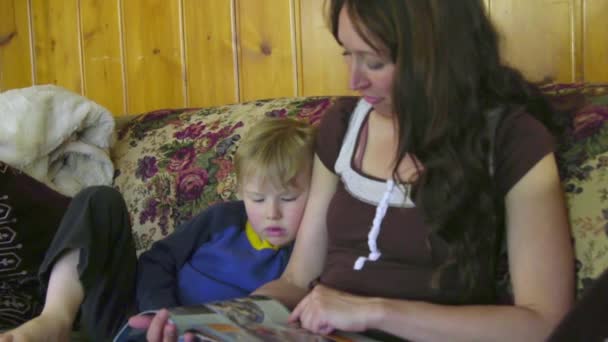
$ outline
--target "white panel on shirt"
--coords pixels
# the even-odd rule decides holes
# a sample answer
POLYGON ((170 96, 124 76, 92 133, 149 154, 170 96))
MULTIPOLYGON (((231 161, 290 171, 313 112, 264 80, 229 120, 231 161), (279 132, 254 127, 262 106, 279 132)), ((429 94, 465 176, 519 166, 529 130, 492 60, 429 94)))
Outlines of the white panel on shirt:
MULTIPOLYGON (((357 142, 358 135, 367 115, 371 109, 371 105, 362 98, 358 103, 350 119, 349 125, 343 141, 341 149, 335 165, 336 172, 341 178, 346 190, 355 198, 363 202, 376 206, 379 204, 386 189, 386 181, 380 181, 363 176, 358 172, 352 169, 351 164, 357 142)), ((411 208, 416 207, 410 197, 411 189, 411 184, 400 184, 394 187, 390 194, 389 205, 394 207, 411 208)))

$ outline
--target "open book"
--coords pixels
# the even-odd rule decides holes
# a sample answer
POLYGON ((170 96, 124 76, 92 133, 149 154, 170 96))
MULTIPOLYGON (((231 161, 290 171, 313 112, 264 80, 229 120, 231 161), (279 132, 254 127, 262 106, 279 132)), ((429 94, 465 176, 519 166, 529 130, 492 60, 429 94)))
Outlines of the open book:
MULTIPOLYGON (((230 342, 235 341, 288 341, 311 342, 346 342, 351 341, 356 342, 377 341, 359 334, 336 332, 327 336, 316 335, 286 321, 290 312, 278 301, 266 297, 252 296, 229 300, 214 302, 198 306, 178 307, 170 309, 170 320, 175 323, 181 341, 184 333, 193 332, 202 341, 230 342)), ((113 342, 145 341, 145 331, 137 330, 124 326, 115 338, 113 342)), ((154 312, 145 312, 141 314, 154 314, 154 312)))

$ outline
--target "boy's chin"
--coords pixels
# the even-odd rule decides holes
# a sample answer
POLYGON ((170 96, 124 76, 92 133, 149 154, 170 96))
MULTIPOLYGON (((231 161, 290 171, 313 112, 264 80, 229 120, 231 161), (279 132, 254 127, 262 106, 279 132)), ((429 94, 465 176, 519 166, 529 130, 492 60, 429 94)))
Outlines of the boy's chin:
POLYGON ((292 242, 283 238, 268 238, 267 241, 274 246, 280 248, 285 246, 292 242))

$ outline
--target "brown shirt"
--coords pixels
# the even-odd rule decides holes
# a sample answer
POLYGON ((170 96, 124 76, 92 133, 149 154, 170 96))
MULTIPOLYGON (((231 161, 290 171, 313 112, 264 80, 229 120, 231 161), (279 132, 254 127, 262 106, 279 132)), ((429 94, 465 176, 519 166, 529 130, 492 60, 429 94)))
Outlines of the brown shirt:
MULTIPOLYGON (((367 261, 361 270, 354 270, 353 266, 357 257, 369 255, 369 250, 367 237, 375 215, 377 205, 385 189, 385 181, 370 177, 361 172, 353 161, 356 145, 360 143, 360 132, 371 107, 363 101, 357 102, 349 99, 339 102, 325 114, 319 131, 316 153, 327 168, 340 175, 340 182, 329 206, 327 218, 328 236, 328 252, 325 266, 320 278, 321 283, 337 289, 361 295, 429 301, 437 303, 460 303, 464 287, 456 277, 440 288, 431 286, 432 276, 447 254, 447 245, 439 237, 430 235, 430 229, 424 222, 421 210, 417 208, 405 189, 406 200, 395 198, 390 202, 377 239, 378 248, 382 254, 377 261, 367 261)), ((503 197, 519 179, 541 159, 553 150, 552 138, 543 126, 526 112, 507 114, 498 128, 496 140, 496 166, 495 175, 500 193, 503 197)), ((403 195, 403 187, 398 191, 403 195)))

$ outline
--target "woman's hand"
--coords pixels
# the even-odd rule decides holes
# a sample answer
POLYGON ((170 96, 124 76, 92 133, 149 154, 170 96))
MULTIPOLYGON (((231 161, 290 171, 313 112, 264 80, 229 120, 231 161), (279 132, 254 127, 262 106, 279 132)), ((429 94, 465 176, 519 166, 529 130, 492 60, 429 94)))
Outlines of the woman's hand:
MULTIPOLYGON (((177 331, 175 325, 169 321, 169 312, 165 309, 161 309, 154 316, 146 315, 140 315, 131 317, 128 322, 129 326, 136 329, 147 329, 146 340, 154 342, 172 342, 178 340, 177 331)), ((193 342, 196 340, 194 334, 190 333, 186 333, 184 336, 184 341, 189 342, 193 342)))
POLYGON ((317 285, 296 307, 291 314, 289 318, 290 323, 299 321, 302 327, 315 333, 327 335, 336 329, 353 332, 358 332, 366 330, 370 328, 370 322, 380 316, 380 306, 377 299, 357 296, 329 288, 322 285, 317 285))

